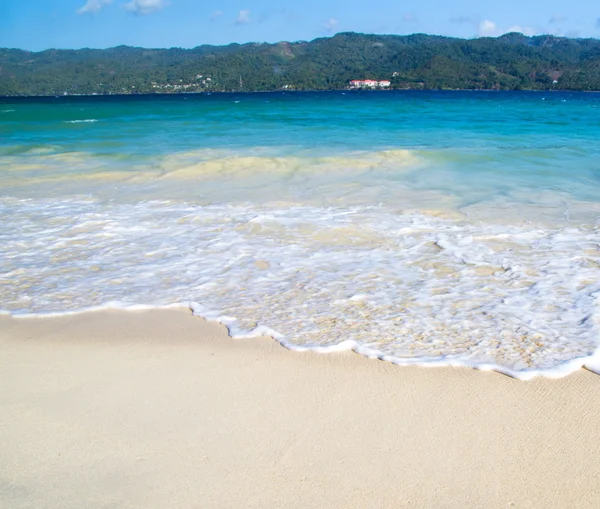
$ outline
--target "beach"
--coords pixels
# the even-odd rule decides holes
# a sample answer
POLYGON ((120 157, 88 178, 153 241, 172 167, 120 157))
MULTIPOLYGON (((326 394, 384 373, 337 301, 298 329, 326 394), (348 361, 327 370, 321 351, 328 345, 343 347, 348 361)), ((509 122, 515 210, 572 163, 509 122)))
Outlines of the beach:
POLYGON ((289 351, 271 338, 231 339, 224 326, 195 317, 186 309, 141 311, 103 311, 42 318, 0 318, 0 506, 9 508, 108 507, 148 508, 303 507, 532 507, 597 507, 600 502, 600 409, 598 376, 583 369, 558 380, 538 378, 525 382, 497 373, 463 368, 426 368, 398 366, 347 352, 325 354, 289 351))
POLYGON ((598 94, 561 92, 284 92, 203 95, 3 98, 0 120, 0 508, 26 508, 451 507, 579 508, 600 506, 600 401, 600 226, 598 94))

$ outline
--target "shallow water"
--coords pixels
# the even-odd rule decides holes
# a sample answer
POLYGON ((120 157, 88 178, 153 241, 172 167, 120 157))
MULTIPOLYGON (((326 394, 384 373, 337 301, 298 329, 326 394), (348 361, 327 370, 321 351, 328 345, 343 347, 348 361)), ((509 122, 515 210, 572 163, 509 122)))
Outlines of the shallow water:
POLYGON ((556 377, 586 364, 594 370, 599 337, 600 215, 600 98, 597 94, 485 93, 335 93, 322 93, 70 98, 7 101, 0 106, 0 308, 15 315, 71 312, 99 306, 159 306, 183 303, 205 317, 221 319, 236 336, 268 332, 290 348, 348 349, 400 363, 457 364, 496 369, 525 379, 538 373, 556 377))

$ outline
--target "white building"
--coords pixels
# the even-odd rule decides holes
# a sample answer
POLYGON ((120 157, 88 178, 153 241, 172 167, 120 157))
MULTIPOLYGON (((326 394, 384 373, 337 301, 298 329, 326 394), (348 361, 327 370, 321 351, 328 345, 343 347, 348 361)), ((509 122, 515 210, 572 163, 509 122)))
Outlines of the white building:
POLYGON ((369 80, 350 80, 350 88, 380 88, 389 87, 392 83, 388 80, 373 80, 367 79, 369 80))

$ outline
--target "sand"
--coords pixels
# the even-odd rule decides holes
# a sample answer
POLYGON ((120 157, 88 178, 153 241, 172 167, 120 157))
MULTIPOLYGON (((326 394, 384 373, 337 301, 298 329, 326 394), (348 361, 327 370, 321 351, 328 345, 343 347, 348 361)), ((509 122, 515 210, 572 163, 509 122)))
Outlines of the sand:
POLYGON ((510 507, 563 508, 600 506, 600 376, 583 370, 561 380, 536 379, 526 383, 502 375, 461 368, 406 368, 364 358, 352 353, 330 354, 290 352, 271 339, 231 340, 223 327, 191 316, 184 309, 147 312, 104 311, 57 318, 15 319, 0 316, 0 508, 268 508, 510 507))

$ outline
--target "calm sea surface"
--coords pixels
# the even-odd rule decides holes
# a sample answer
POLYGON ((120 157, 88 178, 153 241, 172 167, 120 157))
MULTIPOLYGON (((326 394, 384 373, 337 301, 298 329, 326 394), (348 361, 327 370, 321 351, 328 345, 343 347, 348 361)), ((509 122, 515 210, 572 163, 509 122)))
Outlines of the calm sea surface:
POLYGON ((62 313, 101 307, 188 305, 199 315, 226 323, 234 336, 268 333, 290 348, 326 350, 347 348, 402 364, 449 364, 492 368, 524 379, 539 373, 557 377, 583 365, 600 370, 597 352, 600 336, 600 94, 551 93, 431 92, 347 93, 333 92, 119 97, 77 97, 0 100, 0 309, 15 315, 62 313))

